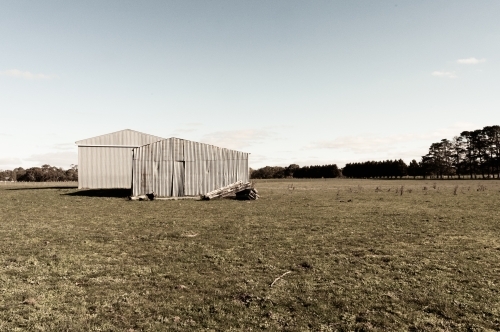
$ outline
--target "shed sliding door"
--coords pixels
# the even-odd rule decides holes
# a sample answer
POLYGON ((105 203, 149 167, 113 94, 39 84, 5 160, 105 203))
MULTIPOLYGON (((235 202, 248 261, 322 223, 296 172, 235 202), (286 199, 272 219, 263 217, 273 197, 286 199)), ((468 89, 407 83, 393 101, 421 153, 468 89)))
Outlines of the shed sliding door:
POLYGON ((172 196, 175 197, 180 197, 184 196, 185 171, 185 162, 183 161, 175 161, 174 164, 172 178, 172 196))

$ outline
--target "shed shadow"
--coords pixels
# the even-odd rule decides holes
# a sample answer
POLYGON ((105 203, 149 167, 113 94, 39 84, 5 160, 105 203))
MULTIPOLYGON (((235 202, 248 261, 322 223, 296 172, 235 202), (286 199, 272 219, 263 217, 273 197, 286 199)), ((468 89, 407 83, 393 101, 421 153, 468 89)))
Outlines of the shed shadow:
POLYGON ((26 186, 28 187, 16 188, 7 188, 6 190, 22 191, 23 190, 43 190, 50 189, 55 190, 55 189, 59 190, 66 189, 76 189, 79 187, 77 186, 42 186, 36 187, 26 186))
POLYGON ((127 197, 131 195, 131 189, 91 189, 89 190, 81 190, 69 193, 63 194, 64 195, 70 196, 91 197, 98 197, 119 198, 123 198, 127 197))

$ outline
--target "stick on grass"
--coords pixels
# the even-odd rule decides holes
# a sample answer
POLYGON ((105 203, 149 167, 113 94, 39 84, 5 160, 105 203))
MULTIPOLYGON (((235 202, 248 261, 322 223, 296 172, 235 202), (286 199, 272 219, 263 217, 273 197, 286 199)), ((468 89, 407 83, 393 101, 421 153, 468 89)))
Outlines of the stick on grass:
POLYGON ((286 272, 280 276, 275 279, 270 285, 270 287, 274 287, 273 286, 275 283, 286 275, 292 272, 293 271, 288 271, 286 272))

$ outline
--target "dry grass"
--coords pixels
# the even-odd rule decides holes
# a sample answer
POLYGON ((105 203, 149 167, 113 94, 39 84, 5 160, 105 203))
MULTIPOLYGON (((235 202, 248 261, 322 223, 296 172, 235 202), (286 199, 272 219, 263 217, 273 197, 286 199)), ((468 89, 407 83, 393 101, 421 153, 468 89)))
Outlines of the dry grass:
POLYGON ((263 199, 250 202, 227 200, 129 202, 124 191, 79 192, 71 187, 0 186, 0 239, 0 331, 61 331, 270 330, 364 331, 401 330, 421 331, 452 330, 500 330, 500 247, 499 222, 500 181, 388 181, 335 179, 331 180, 308 180, 258 181, 256 185, 263 199))

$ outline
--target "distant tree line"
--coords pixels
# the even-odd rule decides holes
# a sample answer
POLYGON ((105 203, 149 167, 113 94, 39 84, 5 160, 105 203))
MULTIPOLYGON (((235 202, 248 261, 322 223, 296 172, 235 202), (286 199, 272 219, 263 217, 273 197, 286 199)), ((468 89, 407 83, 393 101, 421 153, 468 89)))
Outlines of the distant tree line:
POLYGON ((78 165, 72 165, 70 169, 64 170, 61 168, 56 167, 46 164, 39 167, 34 167, 26 169, 21 167, 10 170, 0 171, 0 181, 14 181, 37 182, 71 181, 78 181, 78 165))
POLYGON ((447 139, 443 139, 439 142, 431 144, 429 151, 422 159, 420 163, 412 162, 417 173, 423 176, 427 176, 431 175, 440 178, 454 176, 460 178, 467 175, 471 178, 477 178, 478 174, 483 178, 500 178, 500 126, 495 125, 472 131, 463 131, 459 136, 455 136, 451 141, 447 139))
MULTIPOLYGON (((500 178, 500 126, 494 125, 471 131, 463 131, 459 136, 455 136, 452 140, 444 139, 436 143, 432 143, 427 154, 418 163, 414 158, 408 166, 403 160, 372 161, 353 163, 349 163, 341 170, 335 164, 327 165, 306 166, 302 167, 296 164, 292 164, 287 167, 269 166, 254 170, 250 169, 250 178, 255 179, 294 178, 334 178, 342 176, 353 178, 400 178, 406 176, 427 178, 462 177, 477 178, 478 174, 483 178, 500 178)), ((29 181, 34 182, 57 181, 78 181, 78 165, 72 165, 70 169, 66 170, 45 164, 41 167, 34 167, 26 169, 20 167, 13 170, 0 171, 0 181, 29 181)))
POLYGON ((404 161, 400 159, 400 160, 375 161, 371 161, 355 163, 348 163, 342 170, 342 175, 346 177, 353 178, 400 178, 407 175, 408 170, 408 166, 404 161))
POLYGON ((483 178, 500 178, 500 126, 495 125, 472 131, 463 131, 459 136, 455 136, 452 140, 444 139, 436 143, 432 143, 427 154, 418 163, 414 158, 408 166, 401 160, 376 162, 372 161, 347 164, 342 170, 342 174, 347 177, 358 178, 393 178, 406 176, 427 178, 428 177, 439 178, 462 177, 475 178, 479 175, 483 178))
POLYGON ((335 178, 341 176, 341 171, 335 164, 327 165, 306 166, 302 167, 296 164, 292 164, 287 167, 273 166, 268 166, 255 170, 250 169, 250 177, 253 179, 298 178, 335 178))

